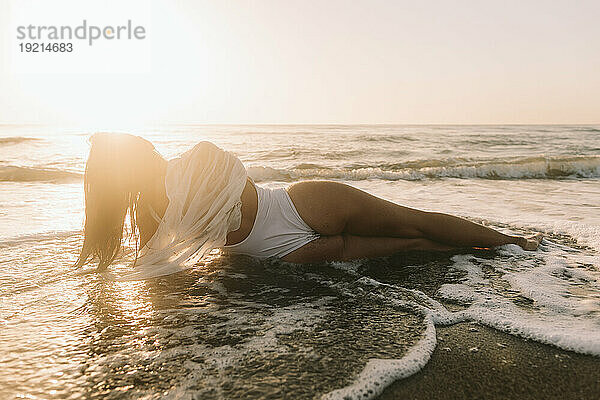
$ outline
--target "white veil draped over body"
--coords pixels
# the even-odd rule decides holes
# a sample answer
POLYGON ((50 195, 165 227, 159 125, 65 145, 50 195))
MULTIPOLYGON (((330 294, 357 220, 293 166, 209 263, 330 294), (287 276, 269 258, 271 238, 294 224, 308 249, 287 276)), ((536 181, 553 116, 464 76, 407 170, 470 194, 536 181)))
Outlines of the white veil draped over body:
POLYGON ((141 250, 133 272, 126 273, 118 280, 135 280, 171 274, 193 266, 213 249, 225 246, 227 233, 239 229, 241 222, 241 196, 247 180, 247 172, 240 160, 234 155, 221 149, 209 142, 201 142, 177 158, 168 161, 165 182, 166 192, 169 202, 163 217, 154 235, 141 250))

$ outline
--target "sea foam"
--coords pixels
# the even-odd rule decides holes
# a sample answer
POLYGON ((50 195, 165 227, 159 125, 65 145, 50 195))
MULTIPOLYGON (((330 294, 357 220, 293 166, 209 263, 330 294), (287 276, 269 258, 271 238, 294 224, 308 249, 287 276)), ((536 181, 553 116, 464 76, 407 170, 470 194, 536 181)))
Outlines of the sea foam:
MULTIPOLYGON (((524 251, 516 245, 505 245, 498 250, 502 262, 480 258, 473 255, 457 255, 452 258, 452 268, 465 274, 459 283, 443 284, 434 297, 463 304, 467 309, 454 312, 449 311, 442 303, 419 291, 379 282, 370 278, 359 278, 360 282, 369 286, 387 289, 384 293, 370 290, 369 295, 379 296, 382 301, 392 302, 401 307, 412 309, 422 315, 426 330, 419 342, 400 359, 371 359, 351 385, 325 394, 322 399, 371 399, 382 393, 385 387, 397 379, 405 378, 421 370, 427 363, 436 346, 436 332, 435 327, 469 321, 488 326, 504 332, 579 353, 600 356, 600 273, 591 262, 597 262, 597 256, 586 254, 570 255, 568 262, 561 248, 547 242, 545 248, 534 253, 524 251), (500 281, 509 285, 506 290, 498 289, 500 281), (486 269, 494 269, 494 274, 485 273, 486 269), (526 300, 524 306, 519 303, 520 299, 526 300), (401 300, 397 293, 402 293, 401 300)), ((355 269, 344 267, 348 272, 353 273, 355 269)))

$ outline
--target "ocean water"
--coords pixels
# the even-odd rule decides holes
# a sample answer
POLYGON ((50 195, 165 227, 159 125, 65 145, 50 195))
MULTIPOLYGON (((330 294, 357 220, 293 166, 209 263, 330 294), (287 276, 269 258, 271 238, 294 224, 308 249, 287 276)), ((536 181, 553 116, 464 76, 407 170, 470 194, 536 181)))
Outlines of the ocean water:
POLYGON ((388 383, 420 371, 436 346, 436 327, 468 320, 567 350, 600 357, 600 126, 265 126, 160 126, 132 132, 150 139, 165 157, 172 158, 204 139, 238 155, 257 183, 278 188, 302 179, 330 179, 347 183, 403 205, 455 214, 513 233, 543 232, 547 236, 537 252, 525 252, 510 244, 497 249, 447 254, 408 253, 370 260, 312 265, 296 265, 213 253, 204 265, 170 276, 135 282, 114 282, 99 274, 80 274, 72 267, 82 241, 83 206, 82 177, 91 131, 38 126, 2 125, 0 131, 0 398, 152 398, 181 399, 260 398, 331 399, 376 397, 388 383))

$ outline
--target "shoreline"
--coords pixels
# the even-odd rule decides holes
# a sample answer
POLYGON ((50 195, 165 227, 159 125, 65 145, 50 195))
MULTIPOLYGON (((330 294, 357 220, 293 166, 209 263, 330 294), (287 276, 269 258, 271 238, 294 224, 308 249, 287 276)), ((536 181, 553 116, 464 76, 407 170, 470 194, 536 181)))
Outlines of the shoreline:
POLYGON ((445 327, 436 327, 438 342, 429 362, 421 371, 405 379, 394 382, 377 398, 381 400, 404 399, 464 399, 469 398, 490 399, 591 399, 600 397, 600 357, 579 354, 507 334, 488 327, 472 323, 462 323, 445 327))

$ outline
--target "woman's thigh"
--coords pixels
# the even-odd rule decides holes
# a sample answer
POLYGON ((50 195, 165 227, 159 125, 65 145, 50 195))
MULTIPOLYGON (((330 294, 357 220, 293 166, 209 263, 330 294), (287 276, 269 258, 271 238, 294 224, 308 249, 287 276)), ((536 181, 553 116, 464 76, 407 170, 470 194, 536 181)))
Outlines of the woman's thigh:
POLYGON ((341 261, 343 257, 344 247, 344 240, 342 235, 334 235, 330 236, 322 236, 314 240, 295 250, 282 258, 283 261, 295 263, 314 263, 326 261, 341 261))
POLYGON ((332 235, 347 234, 363 236, 379 236, 413 238, 423 237, 422 232, 419 228, 423 223, 428 213, 422 211, 401 206, 369 194, 356 188, 340 183, 328 181, 305 181, 293 185, 288 188, 288 192, 298 212, 304 221, 314 230, 322 235, 332 235))
POLYGON ((369 258, 390 255, 402 251, 418 250, 431 251, 445 251, 454 250, 454 247, 436 243, 424 238, 416 238, 374 237, 347 235, 336 235, 332 236, 323 236, 310 242, 282 258, 284 261, 298 263, 308 263, 328 261, 344 261, 356 259, 369 258))

